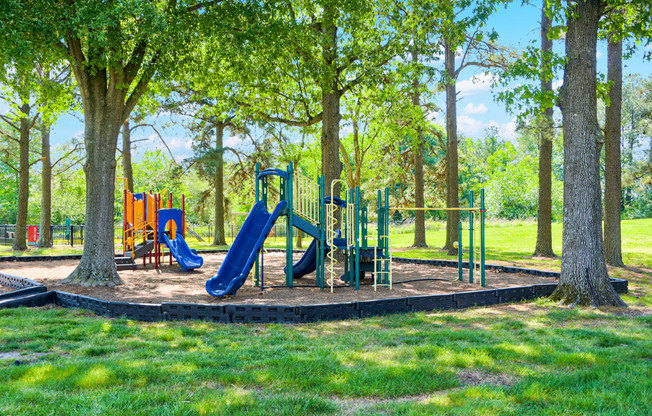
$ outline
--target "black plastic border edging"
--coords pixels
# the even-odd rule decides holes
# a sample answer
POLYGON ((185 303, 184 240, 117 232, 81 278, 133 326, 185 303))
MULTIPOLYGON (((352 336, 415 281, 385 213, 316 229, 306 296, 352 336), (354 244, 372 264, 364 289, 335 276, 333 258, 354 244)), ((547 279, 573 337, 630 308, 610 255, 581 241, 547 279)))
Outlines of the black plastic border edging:
POLYGON ((16 290, 9 292, 4 293, 0 293, 0 301, 21 297, 28 295, 46 292, 47 288, 42 285, 34 286, 16 290))
POLYGON ((43 286, 43 285, 30 279, 12 275, 0 272, 0 285, 14 289, 22 289, 32 287, 43 286))
POLYGON ((11 308, 16 308, 21 306, 30 307, 39 307, 54 303, 55 293, 57 293, 53 291, 31 294, 20 297, 7 299, 5 300, 0 300, 0 309, 11 308))
MULTIPOLYGON (((449 294, 393 298, 347 303, 291 306, 287 305, 260 305, 232 304, 228 305, 208 304, 174 303, 151 304, 115 302, 59 291, 46 292, 46 287, 32 280, 6 274, 0 272, 0 284, 20 290, 6 293, 0 296, 0 309, 5 308, 42 306, 53 303, 61 307, 86 309, 102 316, 125 318, 144 321, 200 320, 227 323, 301 323, 330 320, 339 320, 413 311, 430 311, 444 309, 460 309, 475 306, 485 306, 549 296, 555 289, 558 283, 548 283, 517 287, 461 292, 449 294)), ((491 265, 492 269, 512 273, 522 272, 533 275, 560 275, 556 272, 546 272, 512 267, 491 265)), ((402 258, 399 262, 449 266, 458 263, 453 261, 406 259, 402 258)), ((626 293, 628 289, 628 280, 611 278, 611 282, 617 293, 626 293)))

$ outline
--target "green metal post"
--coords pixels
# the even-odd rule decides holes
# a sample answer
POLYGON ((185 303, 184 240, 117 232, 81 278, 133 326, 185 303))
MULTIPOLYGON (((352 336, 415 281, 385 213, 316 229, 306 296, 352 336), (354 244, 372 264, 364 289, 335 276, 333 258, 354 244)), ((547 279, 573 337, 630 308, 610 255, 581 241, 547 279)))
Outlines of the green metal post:
POLYGON ((360 284, 359 278, 360 264, 360 217, 359 213, 360 207, 360 188, 356 185, 355 192, 355 230, 354 234, 355 250, 355 265, 354 269, 355 287, 356 290, 359 290, 360 284))
POLYGON ((286 195, 288 204, 287 225, 286 250, 286 286, 293 287, 293 260, 292 256, 293 246, 293 165, 291 161, 287 168, 288 178, 285 182, 286 190, 286 195))
POLYGON ((384 220, 383 217, 384 213, 384 209, 382 205, 382 191, 378 189, 377 201, 378 213, 377 226, 378 240, 381 238, 378 238, 382 235, 383 231, 384 220))
MULTIPOLYGON (((258 176, 260 171, 259 163, 255 163, 255 204, 260 200, 260 193, 258 176)), ((255 259, 254 276, 254 284, 257 288, 259 285, 260 268, 259 259, 259 255, 255 259)))
MULTIPOLYGON (((474 270, 474 215, 473 211, 469 211, 469 284, 474 282, 473 278, 474 270)), ((473 196, 473 192, 471 189, 469 197, 469 203, 471 208, 473 208, 474 200, 473 196)))
POLYGON ((459 281, 463 281, 463 270, 462 266, 463 258, 463 244, 462 237, 463 233, 462 220, 458 221, 458 279, 459 281))
MULTIPOLYGON (((378 211, 377 228, 377 243, 379 250, 381 243, 381 235, 384 235, 384 226, 385 222, 384 217, 386 212, 385 208, 382 204, 382 191, 378 189, 377 202, 378 211)), ((378 277, 375 272, 374 273, 373 279, 377 282, 378 277)), ((374 263, 374 271, 375 271, 377 266, 374 263)))
POLYGON ((384 283, 389 284, 389 267, 389 190, 386 186, 385 191, 385 209, 386 213, 385 218, 385 234, 388 238, 383 239, 384 242, 382 246, 385 259, 387 260, 383 261, 384 267, 384 271, 387 272, 383 274, 384 278, 384 283))
POLYGON ((485 208, 484 189, 481 189, 480 200, 480 241, 480 264, 481 286, 485 288, 485 208))
MULTIPOLYGON (((347 240, 347 247, 345 251, 345 275, 350 287, 353 287, 355 283, 352 275, 355 268, 354 263, 354 258, 351 252, 353 246, 348 246, 348 236, 351 235, 353 236, 353 230, 349 228, 349 220, 348 216, 349 210, 345 209, 343 213, 342 217, 346 232, 347 240)), ((347 202, 347 206, 348 208, 353 201, 353 190, 348 188, 345 192, 345 199, 347 202)))
POLYGON ((324 289, 324 273, 325 251, 325 230, 326 226, 325 221, 324 187, 325 179, 323 175, 318 178, 319 194, 318 193, 319 201, 319 226, 320 232, 317 256, 316 281, 317 285, 319 285, 321 289, 324 289))

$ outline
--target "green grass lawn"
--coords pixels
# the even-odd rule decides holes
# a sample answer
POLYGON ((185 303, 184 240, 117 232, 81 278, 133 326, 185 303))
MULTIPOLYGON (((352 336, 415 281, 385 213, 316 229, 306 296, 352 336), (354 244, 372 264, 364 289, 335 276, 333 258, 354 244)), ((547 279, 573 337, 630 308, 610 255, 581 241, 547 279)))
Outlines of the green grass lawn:
MULTIPOLYGON (((630 279, 630 293, 622 297, 631 306, 626 310, 581 308, 569 309, 543 299, 533 302, 437 313, 413 313, 348 321, 293 325, 228 325, 198 322, 147 323, 98 317, 83 311, 52 308, 0 310, 0 415, 192 415, 196 414, 305 415, 637 415, 652 414, 652 270, 652 219, 623 222, 623 249, 628 269, 610 269, 611 275, 630 279)), ((489 260, 558 268, 558 262, 527 259, 534 245, 535 225, 527 223, 491 224, 487 227, 489 260)), ((444 254, 433 249, 400 251, 400 255, 442 258, 444 254)), ((395 246, 410 246, 410 232, 399 229, 393 233, 395 246)), ((442 232, 433 230, 427 237, 435 248, 443 243, 442 232)), ((554 227, 556 251, 561 240, 561 227, 554 227)))
POLYGON ((20 352, 23 365, 15 365, 16 357, 0 361, 0 415, 137 415, 244 414, 267 415, 345 414, 484 415, 618 414, 642 415, 651 413, 652 317, 639 310, 626 314, 585 309, 575 310, 562 309, 543 299, 534 303, 442 313, 415 313, 350 321, 295 325, 228 325, 193 322, 179 323, 144 323, 90 316, 80 310, 46 309, 0 310, 0 356, 20 352))

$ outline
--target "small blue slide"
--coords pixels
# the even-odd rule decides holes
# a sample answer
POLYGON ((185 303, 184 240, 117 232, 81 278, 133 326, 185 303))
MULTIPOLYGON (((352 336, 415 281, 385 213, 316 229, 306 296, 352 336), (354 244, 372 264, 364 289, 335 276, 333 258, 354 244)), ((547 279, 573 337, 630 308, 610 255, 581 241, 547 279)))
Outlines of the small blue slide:
MULTIPOLYGON (((317 247, 318 239, 313 239, 312 241, 303 255, 298 261, 293 264, 293 278, 299 279, 306 275, 315 271, 316 269, 317 247)), ((336 238, 339 238, 341 235, 341 230, 337 230, 336 233, 337 233, 336 238)), ((326 253, 330 252, 330 247, 326 245, 326 253)))
POLYGON ((161 232, 162 241, 167 245, 175 259, 181 267, 183 271, 188 271, 199 268, 203 265, 203 258, 191 249, 189 247, 180 233, 176 233, 175 239, 170 240, 167 234, 161 232))
POLYGON ((279 202, 272 213, 268 212, 263 201, 259 201, 255 204, 227 254, 217 274, 206 282, 206 290, 211 296, 220 297, 236 294, 237 290, 244 284, 266 239, 278 217, 287 214, 287 201, 279 202))
POLYGON ((308 274, 316 270, 317 239, 313 239, 312 241, 303 255, 297 262, 293 264, 292 268, 293 272, 293 278, 299 279, 308 274))

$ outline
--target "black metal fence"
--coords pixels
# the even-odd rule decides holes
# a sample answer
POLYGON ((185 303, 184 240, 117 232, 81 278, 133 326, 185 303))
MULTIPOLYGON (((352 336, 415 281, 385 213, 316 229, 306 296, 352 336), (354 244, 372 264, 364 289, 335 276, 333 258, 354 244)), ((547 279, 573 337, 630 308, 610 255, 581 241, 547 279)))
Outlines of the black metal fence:
MULTIPOLYGON (((84 225, 72 225, 68 226, 60 225, 54 225, 50 227, 51 233, 51 239, 50 241, 51 245, 64 245, 79 246, 83 245, 84 239, 84 225)), ((16 233, 16 226, 8 224, 0 224, 0 245, 9 246, 13 245, 16 233)))
MULTIPOLYGON (((51 245, 83 246, 84 240, 85 225, 53 225, 51 228, 51 245)), ((212 243, 215 233, 213 224, 204 225, 196 224, 187 224, 186 240, 189 242, 201 242, 212 243)), ((16 226, 12 224, 0 224, 0 246, 10 246, 14 244, 16 230, 16 226)), ((278 223, 273 227, 269 237, 269 241, 282 241, 286 235, 286 226, 283 219, 280 219, 278 223)), ((243 224, 225 224, 225 235, 227 242, 232 242, 240 231, 243 224)), ((114 241, 120 245, 122 242, 122 224, 114 224, 114 241)))
MULTIPOLYGON (((187 224, 188 231, 186 237, 187 241, 193 240, 200 241, 194 234, 196 234, 202 238, 206 242, 212 242, 215 234, 214 226, 211 224, 207 225, 187 224)), ((286 235, 286 226, 282 219, 274 225, 269 237, 273 242, 276 239, 284 239, 286 235)), ((242 228, 242 224, 232 224, 225 224, 225 237, 227 241, 233 241, 242 228)))

